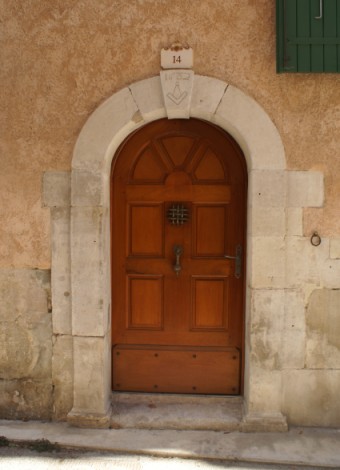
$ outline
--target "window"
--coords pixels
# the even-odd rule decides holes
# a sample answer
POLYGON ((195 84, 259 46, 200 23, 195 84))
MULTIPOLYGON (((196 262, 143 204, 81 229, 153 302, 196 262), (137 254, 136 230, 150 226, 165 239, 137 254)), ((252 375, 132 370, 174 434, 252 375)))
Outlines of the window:
POLYGON ((340 73, 340 0, 277 0, 276 4, 277 8, 277 72, 311 72, 315 73, 326 72, 340 73))

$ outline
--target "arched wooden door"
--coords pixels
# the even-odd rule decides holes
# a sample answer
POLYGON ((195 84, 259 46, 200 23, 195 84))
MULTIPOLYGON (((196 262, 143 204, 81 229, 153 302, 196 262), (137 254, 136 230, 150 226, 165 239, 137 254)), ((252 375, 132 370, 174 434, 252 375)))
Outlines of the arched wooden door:
POLYGON ((111 189, 112 199, 112 343, 113 389, 123 391, 187 393, 240 394, 243 340, 245 222, 246 218, 246 172, 244 158, 238 146, 227 133, 200 120, 171 120, 163 119, 149 124, 137 131, 124 142, 118 151, 112 171, 111 189))

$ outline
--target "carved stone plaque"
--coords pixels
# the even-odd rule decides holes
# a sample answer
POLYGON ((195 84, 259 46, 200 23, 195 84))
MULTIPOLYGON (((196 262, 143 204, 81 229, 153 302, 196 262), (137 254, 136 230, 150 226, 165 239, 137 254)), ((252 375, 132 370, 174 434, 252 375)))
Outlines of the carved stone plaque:
POLYGON ((165 108, 169 119, 176 118, 190 118, 190 104, 191 100, 194 76, 194 72, 191 70, 167 70, 160 72, 165 108))
POLYGON ((190 107, 194 77, 194 73, 191 69, 193 65, 193 50, 188 46, 184 46, 179 43, 173 43, 170 47, 161 49, 161 65, 164 70, 160 72, 161 83, 166 111, 169 119, 182 118, 190 118, 190 107))
POLYGON ((178 43, 176 43, 168 48, 163 48, 161 51, 161 67, 164 69, 191 69, 193 66, 193 49, 187 46, 183 46, 178 43))

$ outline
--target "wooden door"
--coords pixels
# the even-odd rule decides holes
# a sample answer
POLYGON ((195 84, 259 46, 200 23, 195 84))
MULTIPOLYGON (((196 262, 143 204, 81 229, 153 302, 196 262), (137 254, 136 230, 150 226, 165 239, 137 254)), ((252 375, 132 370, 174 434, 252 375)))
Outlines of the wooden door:
POLYGON ((113 389, 124 391, 187 393, 240 394, 243 335, 245 213, 246 203, 246 174, 244 158, 238 146, 229 135, 214 126, 198 120, 169 120, 165 119, 147 125, 129 137, 119 149, 112 171, 111 189, 112 273, 112 343, 113 389), (225 257, 237 256, 237 260, 225 257))

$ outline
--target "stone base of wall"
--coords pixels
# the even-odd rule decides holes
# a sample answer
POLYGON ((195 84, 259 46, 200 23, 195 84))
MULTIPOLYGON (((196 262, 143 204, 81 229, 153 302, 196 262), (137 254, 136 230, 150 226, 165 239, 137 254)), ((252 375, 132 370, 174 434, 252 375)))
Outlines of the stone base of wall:
POLYGON ((243 432, 284 432, 288 431, 288 426, 287 422, 286 417, 279 413, 249 413, 244 415, 240 430, 243 432))
POLYGON ((67 420, 71 425, 82 428, 91 428, 100 429, 109 428, 111 423, 111 406, 106 413, 100 414, 95 414, 85 413, 73 411, 68 414, 67 420))
POLYGON ((73 405, 73 339, 71 335, 53 335, 52 377, 53 387, 53 419, 59 421, 66 421, 67 416, 73 405))
POLYGON ((53 388, 51 379, 21 379, 17 380, 0 380, 0 419, 7 419, 36 420, 38 419, 45 420, 51 420, 53 404, 53 388))
MULTIPOLYGON (((253 356, 266 371, 250 369, 251 385, 260 391, 267 387, 273 394, 272 402, 266 402, 269 408, 281 408, 282 413, 245 412, 241 427, 242 431, 286 431, 288 423, 294 425, 336 427, 340 426, 340 403, 337 393, 340 387, 340 342, 340 288, 313 288, 308 292, 302 289, 257 291, 254 302, 251 340, 263 343, 266 356, 253 356), (275 327, 271 327, 272 336, 268 336, 268 323, 264 329, 258 329, 262 316, 266 314, 269 305, 275 305, 275 327)), ((110 412, 99 414, 90 414, 73 410, 73 335, 53 332, 50 296, 50 274, 49 270, 23 269, 1 269, 0 274, 0 419, 23 419, 62 420, 76 426, 104 428, 109 426, 110 412)), ((110 374, 109 367, 103 366, 98 377, 103 379, 110 374)))
MULTIPOLYGON (((73 339, 71 334, 53 334, 52 327, 50 292, 50 274, 49 270, 24 269, 1 269, 0 274, 0 343, 0 419, 43 419, 66 420, 74 426, 104 428, 109 426, 110 411, 101 415, 70 412, 73 405, 73 339)), ((321 288, 312 290, 309 296, 297 296, 296 292, 288 292, 289 301, 286 309, 282 309, 283 318, 279 317, 280 305, 285 303, 280 296, 276 311, 276 321, 281 327, 274 339, 276 344, 281 344, 278 363, 268 361, 267 368, 278 366, 279 370, 267 371, 267 387, 276 382, 278 373, 282 374, 282 385, 280 395, 282 413, 245 413, 241 427, 243 431, 285 431, 287 427, 286 416, 289 424, 297 425, 335 427, 340 426, 340 403, 337 392, 340 388, 339 351, 340 324, 339 320, 340 304, 340 289, 321 288)), ((272 304, 274 292, 269 290, 266 296, 258 296, 253 320, 256 324, 257 312, 265 313, 269 295, 272 304)), ((270 345, 267 341, 266 350, 271 351, 270 345)), ((109 374, 109 370, 101 372, 109 374)))
POLYGON ((73 375, 72 338, 52 334, 52 316, 50 271, 34 269, 1 269, 0 274, 0 382, 0 419, 51 419, 64 420, 72 407, 73 393, 72 385, 73 375))

